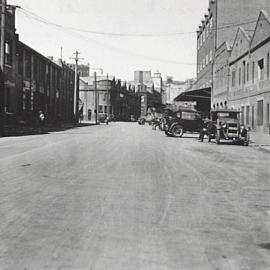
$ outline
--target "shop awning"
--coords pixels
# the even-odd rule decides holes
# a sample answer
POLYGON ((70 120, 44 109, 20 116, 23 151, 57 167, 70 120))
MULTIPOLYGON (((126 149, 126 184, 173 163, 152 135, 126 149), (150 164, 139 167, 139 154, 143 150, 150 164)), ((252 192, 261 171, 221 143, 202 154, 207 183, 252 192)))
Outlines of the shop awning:
POLYGON ((177 96, 174 100, 177 101, 191 101, 206 100, 211 101, 211 88, 209 87, 207 88, 197 89, 195 90, 183 92, 177 96))

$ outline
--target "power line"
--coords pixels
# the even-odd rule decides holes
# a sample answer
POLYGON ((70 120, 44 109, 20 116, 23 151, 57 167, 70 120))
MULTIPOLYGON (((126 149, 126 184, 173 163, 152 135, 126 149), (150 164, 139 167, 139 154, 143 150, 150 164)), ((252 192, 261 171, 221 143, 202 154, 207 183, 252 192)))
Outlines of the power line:
MULTIPOLYGON (((72 27, 67 26, 55 23, 48 20, 30 11, 23 8, 20 8, 21 12, 27 16, 32 18, 33 19, 48 25, 51 25, 59 28, 63 28, 79 32, 82 32, 91 34, 107 36, 126 37, 155 37, 170 36, 174 36, 191 34, 195 34, 198 32, 196 31, 177 32, 167 33, 159 33, 155 34, 151 33, 138 33, 140 34, 132 33, 125 33, 107 32, 91 30, 84 29, 72 27)), ((223 30, 229 28, 233 28, 246 25, 257 22, 259 18, 251 20, 237 23, 232 23, 223 25, 217 28, 213 28, 212 30, 223 30)), ((267 21, 270 17, 269 17, 262 19, 267 21)))
POLYGON ((25 9, 21 8, 21 12, 27 16, 42 23, 51 25, 59 28, 63 28, 75 31, 87 33, 91 34, 107 36, 126 37, 153 37, 170 36, 192 34, 197 33, 194 31, 184 32, 164 33, 159 33, 155 34, 149 33, 142 33, 138 34, 134 33, 125 33, 107 32, 91 30, 84 29, 66 26, 52 22, 32 12, 25 9))

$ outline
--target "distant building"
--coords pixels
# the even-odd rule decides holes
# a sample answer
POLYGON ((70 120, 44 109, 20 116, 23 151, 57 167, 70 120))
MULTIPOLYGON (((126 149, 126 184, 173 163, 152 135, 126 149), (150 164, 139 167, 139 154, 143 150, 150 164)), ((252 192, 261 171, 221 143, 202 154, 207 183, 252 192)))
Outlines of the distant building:
POLYGON ((105 114, 113 114, 117 120, 129 120, 132 114, 136 119, 140 114, 140 110, 139 95, 135 93, 135 88, 127 86, 126 82, 121 82, 121 80, 117 80, 112 76, 96 76, 96 92, 95 87, 94 75, 89 77, 84 77, 80 79, 80 99, 83 105, 83 119, 89 121, 95 121, 96 114, 95 111, 97 106, 98 117, 105 114))
MULTIPOLYGON (((90 65, 88 64, 89 65, 78 64, 77 69, 78 73, 80 77, 89 77, 90 75, 90 65)), ((75 70, 75 64, 73 63, 67 63, 67 64, 71 69, 75 70)))
POLYGON ((80 99, 83 105, 83 119, 90 121, 95 121, 95 110, 97 109, 98 114, 113 114, 114 110, 111 101, 111 97, 112 93, 115 89, 115 80, 113 76, 96 76, 96 92, 95 87, 94 75, 89 77, 80 77, 80 99))
POLYGON ((178 96, 180 94, 185 91, 187 87, 187 83, 184 81, 175 81, 170 77, 168 77, 166 82, 164 84, 163 88, 165 95, 165 104, 171 104, 174 102, 174 98, 178 96))
POLYGON ((149 84, 147 83, 151 82, 151 71, 135 71, 134 74, 134 82, 137 84, 149 84))
POLYGON ((161 73, 157 72, 153 74, 155 75, 152 78, 151 71, 135 71, 134 74, 134 81, 129 83, 134 86, 136 92, 140 97, 140 107, 141 111, 140 114, 145 116, 148 112, 150 108, 154 108, 158 110, 160 110, 165 103, 164 103, 163 82, 161 74, 161 73))

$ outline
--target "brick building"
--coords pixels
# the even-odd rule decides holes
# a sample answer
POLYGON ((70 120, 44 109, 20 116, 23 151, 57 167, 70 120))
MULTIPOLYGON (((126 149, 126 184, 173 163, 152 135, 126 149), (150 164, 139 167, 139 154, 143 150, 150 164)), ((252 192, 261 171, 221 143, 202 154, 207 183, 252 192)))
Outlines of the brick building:
POLYGON ((80 78, 80 99, 83 105, 83 119, 89 121, 95 121, 95 111, 97 105, 98 117, 99 117, 105 114, 113 114, 117 120, 124 121, 129 120, 132 114, 136 119, 139 115, 140 110, 139 97, 135 92, 135 88, 131 88, 127 87, 126 83, 117 80, 112 76, 96 76, 96 92, 95 89, 95 83, 93 75, 91 77, 80 78))
POLYGON ((29 126, 36 125, 38 113, 39 110, 43 110, 46 116, 47 124, 53 124, 57 121, 68 122, 74 121, 74 94, 75 72, 62 61, 54 61, 42 55, 29 46, 19 41, 19 37, 16 33, 15 26, 15 9, 11 6, 7 6, 5 26, 5 69, 2 75, 2 83, 5 86, 1 88, 1 105, 3 109, 6 121, 5 122, 7 129, 10 123, 8 119, 12 119, 13 124, 19 121, 23 121, 29 126))
MULTIPOLYGON (((270 11, 269 0, 221 0, 209 0, 209 7, 201 22, 197 31, 197 81, 193 86, 192 90, 208 88, 212 90, 212 105, 216 103, 221 104, 229 101, 218 98, 217 100, 213 99, 216 90, 213 86, 216 75, 217 69, 221 68, 223 67, 216 67, 214 71, 214 67, 215 55, 221 58, 225 57, 233 43, 239 25, 242 25, 244 29, 249 30, 254 29, 256 23, 257 15, 261 9, 266 9, 266 11, 270 11), (225 56, 220 55, 220 51, 224 49, 228 51, 224 52, 225 56), (217 49, 219 52, 216 53, 217 49)), ((217 90, 219 95, 221 90, 219 85, 217 90)), ((223 80, 227 80, 224 76, 223 80)), ((224 75, 227 76, 225 71, 224 75)))
POLYGON ((270 21, 269 16, 265 11, 261 11, 258 19, 256 23, 255 31, 250 36, 243 28, 239 28, 237 33, 229 60, 230 74, 228 101, 229 106, 241 110, 241 122, 249 126, 256 131, 269 133, 270 119, 270 47, 270 21))

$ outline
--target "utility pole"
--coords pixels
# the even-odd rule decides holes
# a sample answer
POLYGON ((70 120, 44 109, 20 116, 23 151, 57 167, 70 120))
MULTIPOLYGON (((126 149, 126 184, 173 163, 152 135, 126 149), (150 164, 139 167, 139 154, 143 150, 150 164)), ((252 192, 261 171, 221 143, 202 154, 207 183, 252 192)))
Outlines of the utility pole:
POLYGON ((95 119, 97 125, 98 123, 98 98, 97 87, 97 83, 96 72, 94 72, 94 83, 95 99, 95 119))
POLYGON ((6 0, 0 0, 1 6, 1 32, 0 41, 1 39, 0 46, 0 71, 2 74, 2 78, 0 78, 0 84, 2 84, 0 91, 0 98, 1 96, 0 105, 0 135, 4 134, 5 118, 5 73, 4 75, 5 69, 5 26, 6 6, 6 0))
POLYGON ((109 76, 107 72, 107 113, 109 116, 110 112, 109 108, 110 110, 110 104, 109 99, 110 101, 109 94, 109 76))
POLYGON ((74 53, 73 53, 75 56, 75 58, 69 58, 75 60, 75 77, 74 94, 74 116, 76 121, 77 119, 77 106, 78 102, 77 97, 77 93, 78 77, 78 62, 79 60, 83 60, 83 58, 80 58, 78 57, 80 53, 77 51, 74 53))

